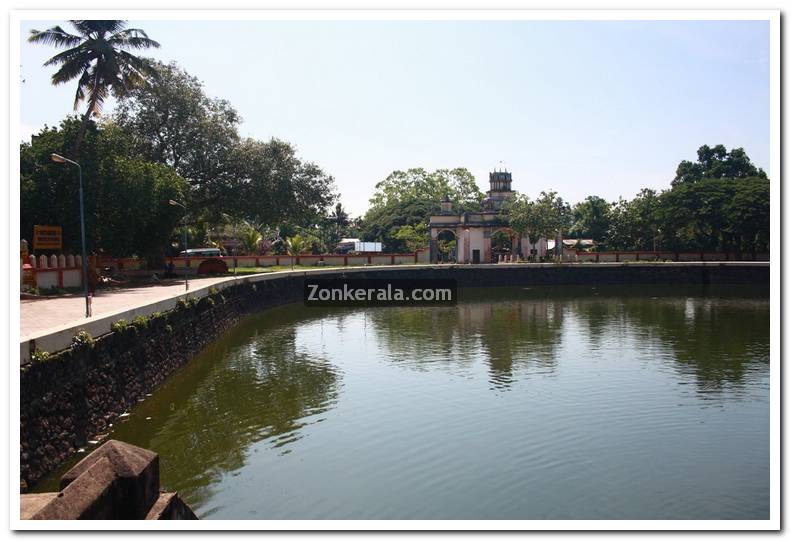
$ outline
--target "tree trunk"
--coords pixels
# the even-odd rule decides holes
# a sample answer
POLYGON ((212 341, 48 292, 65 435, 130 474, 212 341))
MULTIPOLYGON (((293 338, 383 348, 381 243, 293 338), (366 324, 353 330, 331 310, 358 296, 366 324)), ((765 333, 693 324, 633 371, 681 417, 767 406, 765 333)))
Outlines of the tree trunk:
POLYGON ((87 130, 87 125, 90 118, 97 105, 97 91, 99 83, 98 73, 94 78, 94 83, 93 90, 91 94, 91 99, 89 100, 87 109, 83 117, 78 133, 71 150, 73 160, 78 160, 79 155, 80 146, 87 130))
POLYGON ((71 150, 71 159, 77 160, 79 157, 79 151, 81 143, 85 135, 87 128, 87 124, 90 119, 92 107, 89 104, 89 108, 83 116, 82 120, 77 136, 74 141, 71 150))

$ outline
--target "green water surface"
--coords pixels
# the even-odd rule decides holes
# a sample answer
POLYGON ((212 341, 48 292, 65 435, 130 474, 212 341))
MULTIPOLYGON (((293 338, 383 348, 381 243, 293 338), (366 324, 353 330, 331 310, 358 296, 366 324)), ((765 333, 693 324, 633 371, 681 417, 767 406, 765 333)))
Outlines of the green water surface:
MULTIPOLYGON (((176 374, 114 427, 110 436, 153 450, 160 454, 162 486, 179 492, 202 519, 767 519, 769 509, 769 291, 745 287, 568 287, 465 290, 457 307, 328 309, 293 305, 267 310, 244 321, 176 374)), ((73 461, 35 489, 48 490, 73 461)))

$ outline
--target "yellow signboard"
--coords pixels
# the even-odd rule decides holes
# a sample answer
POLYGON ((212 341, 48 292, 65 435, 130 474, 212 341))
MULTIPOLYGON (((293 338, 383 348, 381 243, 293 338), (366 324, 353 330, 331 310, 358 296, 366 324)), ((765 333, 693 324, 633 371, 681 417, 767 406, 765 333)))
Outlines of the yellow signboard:
POLYGON ((61 226, 50 226, 34 225, 33 246, 33 250, 58 250, 62 249, 62 230, 61 226))

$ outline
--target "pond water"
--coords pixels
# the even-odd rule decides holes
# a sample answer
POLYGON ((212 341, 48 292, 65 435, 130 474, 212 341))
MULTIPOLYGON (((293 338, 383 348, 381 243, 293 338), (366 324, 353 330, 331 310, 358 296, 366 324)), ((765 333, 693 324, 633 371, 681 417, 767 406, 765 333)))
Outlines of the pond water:
POLYGON ((454 307, 329 309, 292 305, 272 309, 247 319, 168 380, 109 435, 160 453, 162 486, 179 492, 202 519, 765 519, 769 516, 769 311, 768 288, 570 287, 463 290, 463 301, 454 307))

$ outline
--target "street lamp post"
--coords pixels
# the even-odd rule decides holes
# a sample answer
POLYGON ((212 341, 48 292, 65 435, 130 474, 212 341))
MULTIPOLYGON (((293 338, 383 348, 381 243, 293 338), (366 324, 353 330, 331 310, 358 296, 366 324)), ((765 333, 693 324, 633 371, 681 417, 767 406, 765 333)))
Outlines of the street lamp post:
MULTIPOLYGON (((185 253, 185 257, 189 257, 187 245, 187 234, 186 225, 187 207, 183 204, 171 199, 167 202, 172 206, 178 206, 184 209, 184 220, 183 233, 185 253)), ((185 264, 185 290, 189 291, 188 274, 185 264)))
POLYGON ((84 211, 82 174, 80 164, 74 161, 52 152, 51 157, 52 161, 62 164, 69 163, 78 167, 79 179, 79 191, 80 213, 81 230, 82 252, 82 277, 85 300, 85 310, 86 318, 91 317, 91 308, 88 285, 87 272, 88 263, 87 258, 84 211))

